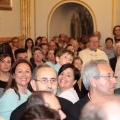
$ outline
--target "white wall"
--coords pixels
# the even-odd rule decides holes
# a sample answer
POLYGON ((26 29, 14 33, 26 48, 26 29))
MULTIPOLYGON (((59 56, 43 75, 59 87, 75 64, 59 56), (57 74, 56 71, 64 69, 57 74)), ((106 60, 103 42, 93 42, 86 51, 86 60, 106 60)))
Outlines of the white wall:
POLYGON ((8 37, 17 36, 21 36, 21 32, 20 17, 20 0, 12 0, 12 10, 8 11, 9 10, 0 10, 0 37, 8 37))

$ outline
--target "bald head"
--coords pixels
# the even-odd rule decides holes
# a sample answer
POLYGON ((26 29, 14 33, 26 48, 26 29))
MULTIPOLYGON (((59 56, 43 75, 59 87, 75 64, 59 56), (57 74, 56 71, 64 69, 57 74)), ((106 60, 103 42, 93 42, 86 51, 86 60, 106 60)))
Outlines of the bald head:
POLYGON ((90 102, 86 104, 81 113, 80 120, 89 120, 87 119, 92 120, 120 120, 120 113, 119 115, 120 107, 120 97, 118 96, 104 96, 103 98, 94 100, 95 101, 90 101, 90 102))

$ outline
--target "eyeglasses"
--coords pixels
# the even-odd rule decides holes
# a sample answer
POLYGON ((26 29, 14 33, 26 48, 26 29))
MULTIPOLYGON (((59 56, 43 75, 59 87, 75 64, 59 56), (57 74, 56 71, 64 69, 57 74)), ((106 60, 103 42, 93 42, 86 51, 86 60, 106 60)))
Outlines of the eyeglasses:
POLYGON ((48 82, 49 81, 53 84, 57 84, 57 79, 53 78, 52 78, 49 80, 46 78, 42 78, 41 80, 37 80, 35 81, 39 81, 43 84, 47 84, 48 82))
POLYGON ((98 76, 96 77, 101 77, 106 78, 110 80, 114 79, 115 77, 117 80, 118 76, 98 76))

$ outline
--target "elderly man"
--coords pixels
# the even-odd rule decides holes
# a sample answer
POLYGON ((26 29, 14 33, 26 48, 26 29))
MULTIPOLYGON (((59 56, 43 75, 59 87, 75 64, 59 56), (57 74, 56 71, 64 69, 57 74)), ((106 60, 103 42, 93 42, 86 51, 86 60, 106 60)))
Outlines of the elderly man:
POLYGON ((84 66, 84 67, 82 71, 83 81, 84 84, 86 89, 89 91, 87 95, 82 99, 77 102, 68 109, 67 114, 68 120, 79 120, 79 117, 81 110, 86 103, 90 100, 93 101, 91 100, 99 99, 105 96, 106 95, 112 95, 114 94, 115 84, 117 83, 116 78, 114 75, 114 73, 108 63, 104 60, 93 60, 89 62, 84 66))
MULTIPOLYGON (((31 85, 33 90, 36 91, 50 91, 55 95, 57 91, 57 85, 58 87, 57 79, 57 75, 54 69, 49 66, 45 64, 46 65, 42 65, 35 68, 33 74, 32 78, 30 82, 31 85)), ((19 120, 21 115, 24 111, 26 108, 27 103, 28 102, 24 103, 15 110, 13 112, 11 115, 11 120, 19 120)), ((65 112, 69 105, 70 107, 72 104, 71 102, 65 99, 58 97, 57 97, 60 103, 61 107, 61 109, 65 112)), ((54 104, 54 100, 50 102, 52 102, 52 104, 54 104)), ((43 97, 46 99, 48 99, 48 97, 43 97)), ((63 118, 65 117, 61 116, 62 119, 65 119, 63 118)), ((49 98, 49 100, 51 99, 53 98, 49 98)))
POLYGON ((85 49, 79 52, 79 55, 83 62, 83 66, 91 60, 96 60, 103 59, 107 61, 109 63, 108 57, 107 56, 104 51, 103 51, 99 49, 98 50, 99 41, 97 37, 95 36, 91 36, 89 39, 88 48, 85 49))
POLYGON ((86 104, 82 111, 80 116, 80 120, 89 120, 87 119, 92 120, 120 120, 120 112, 119 114, 120 108, 120 97, 118 96, 106 96, 100 99, 96 99, 95 101, 91 101, 86 104))

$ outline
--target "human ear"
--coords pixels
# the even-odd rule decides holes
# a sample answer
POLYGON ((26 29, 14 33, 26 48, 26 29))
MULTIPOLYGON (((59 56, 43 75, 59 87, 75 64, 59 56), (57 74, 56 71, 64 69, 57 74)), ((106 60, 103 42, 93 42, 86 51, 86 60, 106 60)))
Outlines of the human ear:
POLYGON ((31 80, 30 82, 31 86, 34 91, 37 91, 36 85, 36 81, 35 80, 31 80))
POLYGON ((58 64, 60 59, 60 58, 56 56, 56 60, 58 64))
POLYGON ((90 81, 91 86, 96 87, 96 79, 95 78, 91 78, 90 81))

